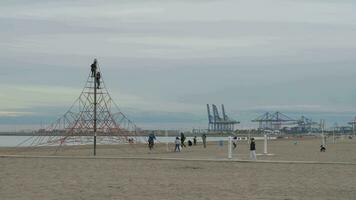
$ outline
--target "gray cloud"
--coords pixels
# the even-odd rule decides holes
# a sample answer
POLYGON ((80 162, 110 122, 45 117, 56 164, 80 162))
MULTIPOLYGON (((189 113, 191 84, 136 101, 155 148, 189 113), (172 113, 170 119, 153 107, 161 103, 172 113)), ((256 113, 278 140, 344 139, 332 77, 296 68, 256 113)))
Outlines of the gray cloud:
MULTIPOLYGON (((72 102, 77 96, 73 91, 79 91, 88 73, 89 63, 97 56, 106 82, 118 103, 139 121, 148 122, 167 120, 171 122, 183 119, 200 121, 205 118, 205 103, 226 103, 236 117, 247 119, 254 113, 266 110, 277 109, 292 113, 334 113, 338 112, 349 113, 354 111, 356 97, 352 93, 356 71, 355 65, 356 43, 356 15, 352 9, 356 4, 352 1, 304 1, 280 0, 256 1, 108 1, 42 1, 0 1, 0 58, 1 62, 0 81, 3 90, 1 113, 47 113, 48 105, 58 103, 49 97, 45 98, 42 93, 31 93, 31 98, 24 105, 23 94, 19 91, 11 89, 20 87, 53 89, 62 97, 62 102, 72 102), (38 102, 45 102, 42 108, 38 102), (239 111, 246 116, 238 115, 239 111)), ((22 122, 33 122, 28 116, 24 116, 22 122)), ((0 123, 10 123, 11 120, 0 119, 0 123)), ((51 118, 57 114, 52 113, 45 116, 51 118)), ((61 104, 61 108, 65 111, 65 106, 61 104)))

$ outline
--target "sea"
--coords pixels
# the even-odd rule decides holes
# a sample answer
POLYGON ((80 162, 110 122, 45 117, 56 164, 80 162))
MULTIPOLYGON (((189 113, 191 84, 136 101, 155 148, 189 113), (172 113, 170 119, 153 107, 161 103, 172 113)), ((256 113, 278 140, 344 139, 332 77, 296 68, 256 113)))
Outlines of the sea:
MULTIPOLYGON (((34 141, 40 137, 44 137, 40 140, 45 141, 50 140, 50 136, 0 136, 0 147, 25 147, 32 146, 34 141)), ((81 138, 76 137, 76 142, 72 140, 66 144, 70 145, 82 145, 89 144, 93 143, 93 136, 81 136, 81 138)), ((156 143, 174 143, 176 137, 170 136, 156 136, 156 143)), ((211 137, 207 136, 207 142, 216 142, 217 145, 221 145, 221 141, 228 141, 229 137, 225 137, 213 136, 211 137)), ((98 136, 98 141, 101 141, 100 144, 111 144, 116 145, 111 138, 103 136, 98 136)), ((148 138, 143 136, 132 136, 136 142, 141 143, 146 143, 148 138)), ((249 138, 246 137, 238 137, 238 140, 245 141, 249 138)), ((265 137, 253 137, 257 140, 263 140, 265 137)), ((59 145, 59 141, 58 144, 54 144, 42 145, 43 146, 54 146, 59 145)), ((197 136, 197 142, 202 142, 202 138, 197 136)), ((186 141, 190 140, 193 141, 193 137, 187 137, 186 141)), ((276 137, 269 137, 269 139, 276 139, 276 137)))

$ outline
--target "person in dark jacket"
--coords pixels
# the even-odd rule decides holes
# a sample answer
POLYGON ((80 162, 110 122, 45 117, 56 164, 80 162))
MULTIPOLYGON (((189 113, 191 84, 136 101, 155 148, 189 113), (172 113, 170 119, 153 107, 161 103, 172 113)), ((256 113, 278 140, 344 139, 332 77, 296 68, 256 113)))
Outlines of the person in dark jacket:
POLYGON ((320 147, 320 152, 325 152, 326 150, 326 149, 322 144, 320 147))
POLYGON ((191 140, 188 140, 188 145, 190 148, 193 144, 191 140))
POLYGON ((237 142, 238 138, 236 136, 234 137, 233 138, 232 143, 233 145, 233 149, 236 149, 237 147, 237 142))
POLYGON ((206 138, 207 138, 206 134, 204 134, 202 135, 203 147, 206 148, 206 138))
POLYGON ((154 146, 154 140, 156 140, 156 137, 153 131, 150 135, 149 133, 148 140, 148 145, 150 150, 152 150, 154 146))
POLYGON ((197 143, 197 138, 198 137, 194 136, 193 141, 194 147, 197 143))
POLYGON ((256 156, 256 147, 254 138, 251 138, 250 147, 250 158, 251 160, 255 160, 257 159, 256 156))
POLYGON ((97 69, 97 61, 95 58, 93 64, 91 64, 91 77, 94 77, 97 69))
POLYGON ((186 138, 183 132, 181 134, 181 139, 180 137, 181 141, 181 147, 186 147, 185 142, 186 138))
POLYGON ((97 89, 99 89, 100 85, 100 80, 101 76, 100 72, 97 72, 96 77, 97 85, 97 89))

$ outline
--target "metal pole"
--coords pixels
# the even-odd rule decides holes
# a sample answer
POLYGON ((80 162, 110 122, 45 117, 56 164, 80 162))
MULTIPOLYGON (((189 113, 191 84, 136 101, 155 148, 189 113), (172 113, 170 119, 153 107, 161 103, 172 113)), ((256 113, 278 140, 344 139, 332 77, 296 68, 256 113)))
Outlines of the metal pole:
POLYGON ((232 159, 232 138, 230 135, 228 138, 228 159, 232 159))
POLYGON ((333 144, 335 144, 335 126, 333 129, 333 144))
POLYGON ((322 144, 325 148, 325 142, 324 129, 324 123, 325 123, 323 119, 321 125, 322 123, 322 144))
POLYGON ((356 118, 354 118, 354 120, 352 122, 352 135, 355 136, 355 122, 356 118))
POLYGON ((267 134, 265 134, 264 137, 264 154, 265 154, 269 153, 267 151, 267 134))
POLYGON ((169 143, 168 132, 169 131, 165 130, 165 134, 167 142, 166 143, 166 151, 169 152, 169 143))
POLYGON ((94 156, 96 156, 96 142, 97 132, 96 134, 97 128, 97 115, 96 117, 97 113, 97 97, 96 99, 97 93, 97 88, 96 84, 97 86, 96 79, 96 71, 95 69, 94 78, 93 76, 94 84, 94 156))

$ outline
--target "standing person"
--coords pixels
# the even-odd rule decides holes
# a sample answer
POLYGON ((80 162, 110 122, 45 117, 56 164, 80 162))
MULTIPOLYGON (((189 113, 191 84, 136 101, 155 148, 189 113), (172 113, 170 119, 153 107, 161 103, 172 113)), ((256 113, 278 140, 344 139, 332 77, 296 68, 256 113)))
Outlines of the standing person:
POLYGON ((154 140, 156 140, 156 138, 153 132, 148 136, 148 145, 150 150, 152 150, 154 145, 154 140))
POLYGON ((96 74, 97 88, 98 90, 100 86, 100 80, 101 76, 100 72, 97 72, 96 74))
POLYGON ((251 138, 250 147, 250 159, 253 160, 257 160, 256 155, 256 147, 254 138, 251 138))
POLYGON ((94 59, 93 65, 92 63, 91 66, 91 77, 94 77, 97 69, 97 59, 94 59))
POLYGON ((191 140, 188 140, 188 145, 190 148, 193 144, 191 140))
POLYGON ((207 138, 206 134, 203 134, 202 137, 203 145, 205 149, 206 147, 206 136, 207 138))
POLYGON ((196 146, 197 142, 197 138, 198 137, 194 136, 193 141, 194 146, 196 146))
POLYGON ((325 152, 326 150, 326 149, 322 144, 320 147, 320 152, 325 152))
POLYGON ((233 139, 233 149, 236 149, 237 147, 237 139, 236 135, 233 139))
POLYGON ((176 137, 175 144, 175 150, 173 151, 178 152, 176 151, 180 152, 181 141, 180 141, 179 137, 176 137))
POLYGON ((181 132, 181 139, 180 137, 181 141, 181 147, 186 147, 186 146, 184 142, 185 142, 186 138, 183 132, 181 132))

